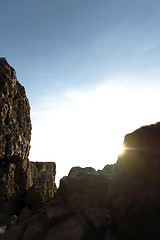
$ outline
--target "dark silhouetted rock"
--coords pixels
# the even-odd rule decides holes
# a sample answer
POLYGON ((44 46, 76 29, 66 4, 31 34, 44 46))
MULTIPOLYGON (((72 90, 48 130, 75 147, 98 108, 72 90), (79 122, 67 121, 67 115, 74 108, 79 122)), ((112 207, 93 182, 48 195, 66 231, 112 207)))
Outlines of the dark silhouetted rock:
POLYGON ((118 239, 139 240, 160 239, 160 230, 159 226, 160 220, 160 153, 160 123, 143 127, 126 136, 124 141, 125 151, 119 158, 117 164, 115 185, 112 192, 111 207, 114 224, 117 233, 118 239))
POLYGON ((83 176, 87 174, 97 174, 96 170, 94 168, 90 167, 80 168, 82 167, 74 167, 70 170, 69 175, 71 177, 76 177, 83 176))
POLYGON ((10 228, 2 237, 3 240, 7 239, 16 240, 14 239, 25 240, 35 239, 44 240, 49 240, 53 239, 58 240, 76 240, 98 240, 96 239, 111 240, 108 235, 110 220, 110 216, 107 209, 108 207, 108 179, 106 175, 97 173, 94 169, 88 168, 84 169, 75 167, 71 170, 69 176, 61 179, 60 186, 56 194, 56 197, 48 203, 47 207, 41 211, 42 212, 22 221, 17 225, 10 228))
POLYGON ((31 131, 30 108, 28 100, 26 96, 25 90, 23 86, 17 81, 16 74, 15 70, 10 66, 4 58, 0 58, 0 125, 0 205, 1 209, 0 214, 0 222, 4 221, 5 217, 10 216, 8 215, 18 214, 20 210, 24 207, 24 195, 27 188, 30 187, 28 181, 28 171, 29 163, 28 158, 30 147, 31 131))
POLYGON ((107 164, 102 170, 98 170, 98 174, 99 173, 107 175, 108 179, 112 181, 113 179, 114 181, 115 175, 116 164, 107 164))

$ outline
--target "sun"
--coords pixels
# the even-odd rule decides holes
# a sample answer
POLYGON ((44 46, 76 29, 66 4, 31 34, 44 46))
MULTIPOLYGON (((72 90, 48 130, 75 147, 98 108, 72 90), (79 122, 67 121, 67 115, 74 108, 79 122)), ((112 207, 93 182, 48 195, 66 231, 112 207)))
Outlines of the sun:
POLYGON ((124 145, 122 144, 121 144, 118 150, 118 155, 120 155, 124 153, 125 149, 124 145))

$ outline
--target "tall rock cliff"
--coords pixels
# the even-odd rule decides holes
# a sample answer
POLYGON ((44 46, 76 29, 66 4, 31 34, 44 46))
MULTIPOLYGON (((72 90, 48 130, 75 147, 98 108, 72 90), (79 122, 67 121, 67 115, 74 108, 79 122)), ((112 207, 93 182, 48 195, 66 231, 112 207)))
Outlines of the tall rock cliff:
POLYGON ((1 85, 0 92, 0 159, 5 160, 13 161, 18 158, 25 159, 28 157, 30 148, 31 131, 30 108, 28 99, 27 99, 24 87, 17 81, 16 74, 15 70, 10 66, 4 58, 0 58, 0 87, 1 85))
POLYGON ((23 86, 19 83, 16 77, 16 73, 14 69, 8 64, 5 58, 0 58, 0 204, 1 208, 0 215, 0 223, 8 215, 17 214, 22 209, 24 204, 23 197, 25 192, 28 187, 28 171, 29 163, 28 158, 30 147, 31 131, 30 108, 29 102, 26 96, 25 90, 23 86))

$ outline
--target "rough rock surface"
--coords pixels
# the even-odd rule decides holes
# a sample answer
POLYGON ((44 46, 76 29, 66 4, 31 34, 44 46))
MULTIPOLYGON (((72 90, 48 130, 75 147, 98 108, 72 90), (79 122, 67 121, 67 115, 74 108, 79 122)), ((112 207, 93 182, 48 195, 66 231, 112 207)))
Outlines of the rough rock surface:
POLYGON ((16 74, 15 70, 10 66, 4 58, 0 58, 0 86, 1 84, 0 93, 0 159, 16 160, 17 156, 19 158, 26 159, 28 156, 30 147, 31 131, 30 108, 28 100, 26 96, 25 90, 23 86, 17 81, 16 74))
POLYGON ((18 224, 9 229, 2 237, 3 240, 6 239, 16 240, 17 239, 28 240, 36 238, 40 240, 49 240, 53 239, 58 240, 90 240, 99 239, 110 240, 108 231, 110 222, 110 217, 107 210, 108 202, 108 179, 106 175, 96 173, 93 169, 88 169, 74 168, 71 171, 68 177, 61 179, 60 187, 57 192, 55 197, 48 205, 46 209, 18 224))
POLYGON ((31 179, 30 182, 32 186, 28 189, 26 196, 26 204, 30 210, 35 211, 39 210, 42 206, 43 208, 43 204, 54 197, 56 190, 55 180, 56 170, 56 166, 54 162, 31 162, 30 165, 30 174, 31 172, 30 179, 31 179))
POLYGON ((160 220, 160 149, 160 123, 143 127, 126 136, 124 141, 125 151, 119 158, 117 164, 117 168, 115 184, 112 193, 111 205, 112 213, 115 229, 117 229, 118 239, 125 239, 130 240, 134 239, 139 240, 160 239, 160 230, 159 226, 160 220))
POLYGON ((115 176, 115 174, 116 164, 107 164, 102 170, 98 170, 99 173, 107 175, 107 176, 110 181, 114 180, 115 176))
POLYGON ((28 156, 30 148, 31 131, 30 108, 28 100, 26 96, 24 87, 17 81, 16 74, 15 70, 10 66, 4 58, 0 58, 0 125, 0 204, 1 208, 0 217, 0 222, 4 222, 3 221, 7 215, 16 214, 23 208, 24 204, 24 200, 23 196, 25 192, 25 190, 29 187, 28 182, 28 169, 29 165, 28 156))

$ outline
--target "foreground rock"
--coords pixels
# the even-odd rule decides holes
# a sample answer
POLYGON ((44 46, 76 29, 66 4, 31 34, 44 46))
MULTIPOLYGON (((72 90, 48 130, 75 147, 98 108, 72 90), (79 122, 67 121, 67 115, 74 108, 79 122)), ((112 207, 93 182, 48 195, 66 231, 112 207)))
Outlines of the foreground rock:
POLYGON ((40 240, 42 239, 45 240, 57 239, 66 240, 68 239, 73 240, 104 239, 108 239, 109 230, 110 218, 108 211, 108 180, 106 175, 98 174, 94 169, 89 169, 73 168, 68 177, 66 177, 61 180, 60 187, 57 192, 56 196, 41 213, 35 215, 29 218, 17 225, 11 228, 3 235, 2 239, 8 239, 15 240, 17 239, 28 240, 36 238, 40 240))
POLYGON ((6 217, 14 214, 18 214, 24 206, 24 195, 26 190, 29 186, 28 179, 28 169, 29 165, 28 156, 30 148, 31 131, 30 108, 28 100, 26 96, 25 90, 23 86, 17 81, 16 74, 15 70, 10 66, 4 58, 0 58, 0 125, 0 205, 1 209, 0 214, 0 222, 5 221, 6 217))
POLYGON ((159 213, 160 205, 160 123, 157 124, 143 127, 130 134, 126 135, 124 143, 126 149, 123 155, 120 156, 117 163, 117 173, 114 188, 112 192, 111 207, 112 205, 112 215, 114 222, 114 226, 116 230, 118 239, 123 240, 125 239, 130 240, 134 239, 139 240, 160 239, 160 230, 159 226, 160 220, 160 211, 159 213))

